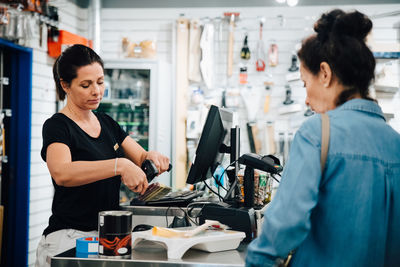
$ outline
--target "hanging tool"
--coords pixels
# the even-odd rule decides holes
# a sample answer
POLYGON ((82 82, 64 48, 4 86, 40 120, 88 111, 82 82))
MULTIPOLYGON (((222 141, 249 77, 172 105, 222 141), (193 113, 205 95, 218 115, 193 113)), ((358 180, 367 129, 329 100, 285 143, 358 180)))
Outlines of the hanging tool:
POLYGON ((295 102, 291 99, 292 90, 291 92, 291 87, 289 85, 285 85, 286 93, 286 97, 284 102, 282 103, 285 105, 289 105, 295 102))
POLYGON ((249 122, 255 122, 257 119, 257 114, 259 110, 261 102, 260 101, 261 96, 263 92, 261 88, 257 87, 247 86, 246 88, 242 88, 240 91, 240 95, 241 95, 245 105, 247 113, 247 118, 249 122))
POLYGON ((276 154, 275 135, 274 123, 271 121, 267 121, 266 123, 266 127, 264 132, 265 134, 264 141, 265 146, 264 151, 266 154, 276 154))
POLYGON ((256 64, 256 70, 260 72, 264 71, 266 66, 265 62, 265 58, 264 45, 262 38, 263 24, 265 22, 265 18, 263 16, 260 20, 260 21, 259 39, 257 45, 256 64))
MULTIPOLYGON (((224 72, 221 67, 223 65, 222 61, 223 63, 225 60, 224 55, 222 52, 222 45, 221 45, 223 37, 223 22, 221 17, 217 17, 213 19, 214 25, 214 33, 215 31, 214 40, 214 62, 215 66, 214 69, 215 73, 224 73, 224 72)), ((222 80, 221 78, 217 79, 215 74, 214 78, 214 82, 216 87, 221 87, 226 84, 225 83, 225 75, 222 80)))
POLYGON ((270 86, 265 86, 265 88, 267 92, 265 97, 264 106, 264 113, 268 113, 270 104, 270 99, 271 91, 270 86))
MULTIPOLYGON (((187 89, 189 84, 188 75, 188 65, 189 33, 189 20, 182 16, 177 19, 176 24, 176 89, 176 103, 187 103, 187 89)), ((175 147, 176 155, 174 163, 176 167, 173 175, 171 176, 176 177, 175 187, 179 188, 183 188, 186 184, 184 179, 187 175, 186 163, 187 161, 186 126, 186 119, 187 109, 186 105, 176 105, 176 111, 177 113, 175 127, 175 147)))
POLYGON ((200 42, 201 34, 201 28, 200 21, 197 19, 193 19, 190 21, 189 36, 189 44, 188 67, 188 79, 191 81, 196 82, 200 82, 201 80, 200 66, 201 54, 200 42))
POLYGON ((291 63, 292 61, 290 68, 288 69, 288 73, 286 74, 286 78, 287 82, 291 82, 300 80, 301 76, 299 71, 299 67, 297 63, 297 57, 294 51, 291 59, 291 63))
POLYGON ((297 64, 297 57, 294 53, 292 56, 291 63, 291 67, 287 70, 290 72, 295 72, 299 70, 299 68, 297 64))
POLYGON ((241 59, 248 60, 250 59, 250 50, 248 46, 248 35, 246 32, 245 37, 242 49, 241 48, 241 53, 240 55, 241 59))
POLYGON ((203 32, 200 39, 200 45, 202 52, 202 58, 200 64, 200 68, 202 75, 204 81, 208 89, 213 89, 214 87, 213 80, 214 82, 214 65, 215 67, 214 60, 214 24, 209 21, 204 24, 203 32))
POLYGON ((239 17, 240 13, 236 12, 225 12, 224 14, 225 18, 228 18, 229 20, 229 29, 228 48, 228 58, 227 63, 228 61, 227 70, 227 76, 230 77, 232 76, 233 62, 233 54, 234 36, 235 24, 235 20, 239 17))
POLYGON ((268 71, 271 69, 269 69, 265 72, 265 76, 264 85, 267 92, 266 92, 264 104, 264 113, 267 113, 269 110, 270 101, 270 97, 273 85, 274 85, 273 77, 271 73, 268 71))

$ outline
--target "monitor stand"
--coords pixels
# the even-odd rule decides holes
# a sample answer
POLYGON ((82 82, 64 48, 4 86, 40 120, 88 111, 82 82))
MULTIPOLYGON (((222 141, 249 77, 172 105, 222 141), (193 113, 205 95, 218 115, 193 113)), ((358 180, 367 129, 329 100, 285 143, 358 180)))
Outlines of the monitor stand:
POLYGON ((231 143, 230 147, 226 148, 224 152, 230 154, 230 163, 234 162, 233 168, 226 171, 230 185, 229 190, 225 196, 223 200, 226 202, 236 202, 238 194, 240 194, 240 189, 238 186, 238 177, 239 165, 238 161, 240 154, 240 130, 239 126, 234 127, 236 128, 231 128, 231 137, 230 139, 231 143))

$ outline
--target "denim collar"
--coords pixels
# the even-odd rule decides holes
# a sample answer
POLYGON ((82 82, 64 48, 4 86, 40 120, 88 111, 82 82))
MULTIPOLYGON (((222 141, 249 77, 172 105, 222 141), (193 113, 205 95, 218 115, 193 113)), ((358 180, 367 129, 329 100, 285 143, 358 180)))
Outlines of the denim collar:
POLYGON ((355 98, 357 99, 352 99, 346 102, 337 108, 335 109, 338 110, 354 110, 372 113, 383 118, 386 122, 386 120, 381 109, 378 104, 374 101, 369 100, 365 99, 355 98))

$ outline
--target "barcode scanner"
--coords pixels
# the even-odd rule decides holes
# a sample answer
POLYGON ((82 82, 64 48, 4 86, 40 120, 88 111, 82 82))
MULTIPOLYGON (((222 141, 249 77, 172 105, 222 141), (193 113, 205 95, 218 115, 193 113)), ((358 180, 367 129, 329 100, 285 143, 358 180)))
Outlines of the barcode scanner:
POLYGON ((242 155, 238 160, 239 163, 250 167, 256 169, 267 172, 273 174, 277 174, 281 172, 282 172, 283 168, 280 164, 279 159, 271 155, 262 156, 257 154, 252 153, 249 153, 242 155))
MULTIPOLYGON (((159 174, 158 170, 155 165, 151 160, 146 159, 142 164, 142 166, 141 167, 145 174, 146 174, 147 180, 149 183, 159 174)), ((172 169, 172 165, 170 163, 169 166, 167 170, 168 172, 172 169)))

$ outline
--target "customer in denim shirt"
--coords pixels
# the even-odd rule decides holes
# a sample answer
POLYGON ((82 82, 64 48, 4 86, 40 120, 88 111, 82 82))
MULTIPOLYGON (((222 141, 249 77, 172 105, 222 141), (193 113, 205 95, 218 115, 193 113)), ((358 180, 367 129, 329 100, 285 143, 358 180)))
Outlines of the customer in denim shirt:
POLYGON ((316 34, 309 37, 304 41, 299 52, 301 76, 307 91, 306 103, 317 113, 327 113, 330 119, 330 136, 329 149, 325 169, 321 172, 320 162, 321 152, 321 115, 315 115, 305 122, 297 132, 275 197, 266 211, 261 235, 249 245, 246 261, 246 266, 277 266, 293 250, 293 256, 290 262, 290 266, 400 266, 400 135, 387 125, 380 107, 369 97, 368 88, 374 76, 375 59, 363 40, 372 28, 372 22, 364 15, 356 11, 347 13, 337 9, 323 15, 314 26, 316 34))

